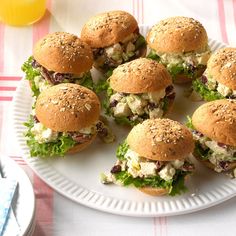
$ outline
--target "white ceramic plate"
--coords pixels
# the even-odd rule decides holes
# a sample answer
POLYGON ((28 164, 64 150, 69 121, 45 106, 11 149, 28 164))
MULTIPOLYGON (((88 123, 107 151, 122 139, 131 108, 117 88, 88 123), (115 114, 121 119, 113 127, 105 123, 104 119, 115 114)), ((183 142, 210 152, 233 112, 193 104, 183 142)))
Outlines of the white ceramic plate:
MULTIPOLYGON (((22 123, 26 121, 30 112, 32 100, 30 91, 27 81, 22 80, 16 92, 13 104, 13 110, 14 130, 24 158, 32 168, 44 181, 61 194, 76 202, 92 208, 116 214, 143 217, 175 215, 183 214, 203 209, 220 203, 236 195, 236 180, 232 180, 222 175, 217 174, 196 163, 196 174, 192 176, 187 184, 189 190, 186 194, 175 197, 152 197, 144 194, 133 188, 127 188, 114 185, 104 185, 100 183, 99 177, 100 173, 104 171, 108 172, 116 160, 115 155, 115 151, 118 144, 126 137, 128 130, 113 124, 114 131, 117 135, 117 142, 112 145, 103 144, 98 140, 88 149, 76 155, 58 159, 45 160, 38 158, 30 158, 28 149, 25 143, 25 139, 23 133, 25 129, 22 123)), ((202 103, 192 102, 184 96, 184 88, 180 86, 175 86, 177 97, 175 102, 173 111, 170 118, 184 122, 186 121, 186 115, 191 115, 193 111, 202 103)), ((209 43, 213 50, 226 46, 211 39, 209 43)), ((149 27, 141 26, 141 31, 145 36, 149 27)))
POLYGON ((16 196, 16 200, 15 204, 13 208, 16 218, 21 229, 21 235, 28 235, 29 230, 31 230, 33 221, 35 217, 35 198, 34 193, 31 182, 26 174, 14 161, 7 157, 3 157, 2 159, 1 157, 1 165, 3 169, 4 176, 10 178, 17 180, 19 184, 18 187, 18 191, 16 196))

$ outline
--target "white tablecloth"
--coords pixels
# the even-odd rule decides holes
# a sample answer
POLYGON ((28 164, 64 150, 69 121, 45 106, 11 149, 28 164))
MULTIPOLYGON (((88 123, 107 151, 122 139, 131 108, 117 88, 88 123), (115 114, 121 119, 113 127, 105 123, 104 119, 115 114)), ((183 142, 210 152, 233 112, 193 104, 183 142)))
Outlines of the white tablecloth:
POLYGON ((120 9, 128 11, 134 15, 140 24, 154 24, 159 20, 166 17, 179 15, 184 16, 190 16, 201 21, 207 30, 209 37, 236 46, 236 0, 200 0, 196 1, 182 0, 96 0, 58 0, 52 1, 48 0, 48 7, 49 12, 43 20, 33 26, 27 27, 11 27, 0 24, 0 146, 1 153, 11 156, 29 175, 33 183, 37 200, 36 211, 36 217, 37 223, 34 235, 43 236, 56 235, 60 236, 89 235, 153 235, 170 236, 213 235, 217 236, 236 235, 235 218, 236 220, 236 199, 234 198, 220 205, 198 212, 186 215, 170 217, 142 218, 125 217, 105 213, 84 207, 69 200, 57 193, 40 180, 30 169, 20 157, 18 151, 14 146, 14 138, 11 131, 11 126, 9 122, 9 114, 12 97, 19 82, 19 78, 22 74, 20 68, 22 64, 31 53, 33 43, 48 32, 59 31, 64 31, 79 34, 82 26, 89 17, 97 13, 109 10, 120 9))

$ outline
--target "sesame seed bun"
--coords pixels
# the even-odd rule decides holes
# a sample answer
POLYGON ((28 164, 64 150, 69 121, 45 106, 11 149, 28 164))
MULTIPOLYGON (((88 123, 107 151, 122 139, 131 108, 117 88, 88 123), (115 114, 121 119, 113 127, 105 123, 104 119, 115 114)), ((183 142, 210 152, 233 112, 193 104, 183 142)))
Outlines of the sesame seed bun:
POLYGON ((130 34, 134 32, 134 31, 138 29, 138 25, 136 19, 132 15, 127 12, 123 11, 111 11, 99 14, 89 19, 82 29, 81 34, 81 39, 87 43, 93 48, 104 48, 119 42, 126 38, 130 34))
POLYGON ((206 50, 208 43, 208 39, 206 31, 202 24, 196 20, 192 18, 178 16, 176 17, 172 17, 162 20, 152 27, 147 36, 147 42, 150 48, 154 50, 159 53, 171 53, 196 52, 201 52, 206 50))
POLYGON ((91 48, 88 45, 75 35, 69 33, 63 32, 55 32, 47 35, 36 43, 33 50, 33 56, 37 62, 48 70, 57 72, 61 73, 65 73, 80 74, 88 71, 92 68, 93 60, 93 56, 91 48))
POLYGON ((131 93, 135 94, 136 93, 143 93, 156 91, 164 89, 168 86, 172 84, 171 77, 167 70, 163 65, 156 62, 156 61, 144 58, 140 58, 119 66, 114 70, 112 75, 109 77, 110 85, 112 89, 118 92, 131 93))
POLYGON ((136 125, 130 132, 127 138, 127 142, 132 150, 138 153, 139 155, 151 160, 168 161, 176 160, 177 159, 182 160, 188 157, 189 154, 193 152, 194 146, 194 141, 191 132, 184 126, 179 123, 179 122, 168 119, 149 119, 140 124, 136 125))
POLYGON ((192 117, 192 122, 195 129, 200 132, 204 135, 217 142, 236 147, 236 101, 223 99, 221 100, 217 100, 203 104, 195 111, 192 117))
MULTIPOLYGON (((208 160, 203 160, 195 151, 193 154, 196 159, 204 165, 209 168, 213 170, 215 169, 215 166, 208 160)), ((226 171, 232 170, 232 169, 236 168, 236 161, 232 161, 234 162, 230 162, 225 170, 226 171)))
POLYGON ((95 93, 88 89, 79 85, 75 84, 67 83, 56 85, 45 90, 40 94, 36 102, 36 115, 39 121, 46 127, 59 132, 75 131, 79 131, 80 129, 88 127, 95 123, 99 119, 100 111, 100 103, 98 98, 95 93))
POLYGON ((217 81, 221 83, 229 88, 233 90, 236 90, 236 48, 222 48, 224 49, 220 49, 211 56, 208 62, 207 67, 208 74, 209 74, 217 81))

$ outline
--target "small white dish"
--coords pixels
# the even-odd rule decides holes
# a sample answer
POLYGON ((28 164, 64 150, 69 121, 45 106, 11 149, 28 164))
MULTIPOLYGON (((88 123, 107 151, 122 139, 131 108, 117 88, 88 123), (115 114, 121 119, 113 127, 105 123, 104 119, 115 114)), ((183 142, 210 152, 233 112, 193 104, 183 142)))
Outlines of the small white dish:
POLYGON ((24 171, 12 160, 10 158, 3 156, 5 157, 1 157, 1 165, 4 176, 5 177, 17 180, 18 182, 18 189, 16 193, 16 199, 14 202, 14 206, 12 207, 16 218, 21 230, 21 235, 28 235, 27 232, 32 228, 32 224, 33 220, 35 217, 35 197, 32 185, 28 177, 24 171))

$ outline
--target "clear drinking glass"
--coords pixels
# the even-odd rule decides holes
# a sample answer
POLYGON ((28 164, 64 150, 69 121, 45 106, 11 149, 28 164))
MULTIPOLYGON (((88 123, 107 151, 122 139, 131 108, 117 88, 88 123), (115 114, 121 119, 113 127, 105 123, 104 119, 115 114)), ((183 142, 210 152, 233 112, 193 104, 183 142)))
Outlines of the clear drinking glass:
POLYGON ((46 10, 46 0, 0 0, 0 21, 7 24, 15 26, 20 26, 32 24, 42 18, 46 10))

